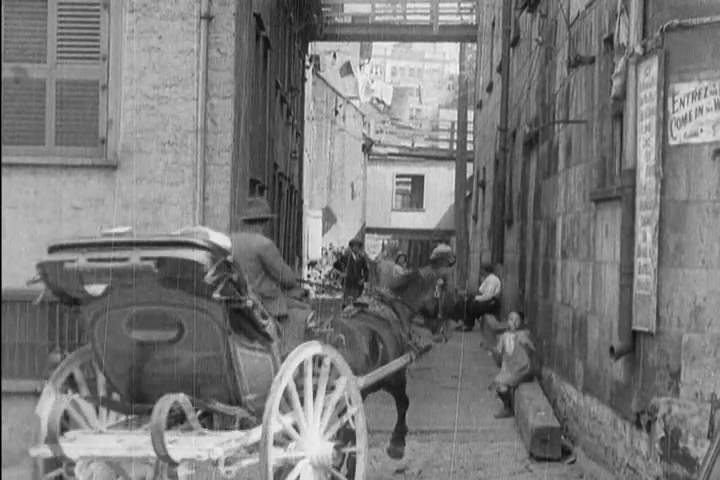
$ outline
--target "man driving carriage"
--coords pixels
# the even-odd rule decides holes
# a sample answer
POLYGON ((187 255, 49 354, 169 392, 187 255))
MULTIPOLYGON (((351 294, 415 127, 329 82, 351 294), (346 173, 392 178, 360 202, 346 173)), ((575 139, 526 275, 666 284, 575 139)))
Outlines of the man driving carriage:
POLYGON ((295 272, 284 260, 276 245, 267 235, 269 223, 275 218, 267 201, 263 198, 250 198, 241 218, 242 224, 239 230, 229 236, 230 244, 226 245, 225 236, 204 227, 191 227, 178 232, 184 234, 199 233, 225 248, 235 261, 243 267, 253 293, 271 316, 276 319, 280 332, 280 355, 284 356, 304 340, 304 330, 308 317, 312 312, 306 304, 293 298, 289 294, 298 287, 295 272))
POLYGON ((243 266, 253 290, 265 308, 277 321, 281 331, 280 346, 280 355, 284 356, 303 341, 305 324, 312 311, 303 302, 295 300, 288 294, 298 286, 295 273, 283 258, 274 242, 266 236, 270 222, 275 216, 265 198, 251 198, 243 214, 241 230, 230 235, 233 248, 232 253, 233 259, 243 266))

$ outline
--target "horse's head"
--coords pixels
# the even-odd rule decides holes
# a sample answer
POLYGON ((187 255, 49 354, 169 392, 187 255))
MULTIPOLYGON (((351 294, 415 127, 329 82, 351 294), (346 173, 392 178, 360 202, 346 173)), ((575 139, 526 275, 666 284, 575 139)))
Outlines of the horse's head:
POLYGON ((432 262, 429 266, 412 270, 397 279, 390 289, 396 295, 409 307, 421 315, 427 328, 434 332, 438 330, 442 323, 442 318, 447 316, 446 312, 451 312, 455 304, 455 284, 453 272, 447 263, 439 262, 432 262))

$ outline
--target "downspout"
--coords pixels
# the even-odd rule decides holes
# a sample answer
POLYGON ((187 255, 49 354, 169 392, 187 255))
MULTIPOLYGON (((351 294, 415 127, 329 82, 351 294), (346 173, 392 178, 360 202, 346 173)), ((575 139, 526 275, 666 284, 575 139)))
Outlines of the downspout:
POLYGON ((504 255, 504 241, 505 227, 504 223, 505 205, 506 176, 508 157, 508 147, 510 80, 510 55, 511 51, 510 40, 512 25, 512 0, 504 0, 502 15, 502 46, 501 69, 501 90, 499 132, 499 155, 500 159, 498 169, 496 173, 497 186, 494 199, 497 204, 495 208, 495 240, 493 244, 494 255, 492 259, 493 263, 503 263, 504 255))
POLYGON ((477 187, 479 189, 481 189, 480 198, 479 216, 480 234, 480 244, 479 248, 480 256, 480 262, 481 266, 483 262, 483 258, 485 243, 485 236, 486 236, 484 227, 486 202, 485 203, 486 195, 486 167, 482 167, 482 176, 478 182, 477 187))
POLYGON ((618 342, 610 345, 609 352, 611 358, 616 361, 633 352, 635 344, 634 334, 632 328, 633 304, 634 272, 635 205, 635 169, 624 169, 621 174, 621 186, 620 253, 619 302, 618 311, 618 342))
POLYGON ((205 223, 205 207, 206 173, 205 155, 207 122, 206 116, 208 73, 209 24, 212 18, 210 0, 201 0, 199 4, 199 27, 198 50, 196 108, 196 128, 195 167, 195 200, 194 223, 199 226, 205 223))
POLYGON ((610 358, 616 361, 634 352, 636 344, 636 336, 632 329, 633 321, 633 309, 635 238, 635 191, 637 128, 637 83, 635 50, 642 44, 644 33, 644 0, 630 0, 628 7, 629 21, 629 31, 627 51, 630 56, 631 62, 628 66, 625 101, 623 119, 624 124, 623 141, 624 148, 620 178, 621 183, 620 254, 619 304, 618 309, 618 342, 609 346, 610 358))

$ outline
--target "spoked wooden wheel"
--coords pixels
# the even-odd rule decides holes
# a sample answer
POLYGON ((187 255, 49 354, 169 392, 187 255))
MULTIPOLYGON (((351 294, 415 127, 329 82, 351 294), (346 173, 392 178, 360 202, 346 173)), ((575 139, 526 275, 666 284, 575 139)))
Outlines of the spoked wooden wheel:
POLYGON ((298 346, 283 363, 273 383, 265 408, 260 449, 260 472, 262 480, 279 480, 364 479, 367 452, 367 430, 362 398, 352 371, 341 355, 334 349, 313 340, 298 346))
MULTIPOLYGON (((118 394, 112 391, 93 359, 93 352, 89 344, 74 352, 63 361, 51 375, 38 403, 36 410, 39 420, 38 444, 47 444, 54 453, 59 453, 58 447, 61 436, 71 430, 102 430, 130 421, 130 416, 116 412, 102 405, 101 400, 110 400, 119 403, 121 399, 118 394)), ((35 463, 35 479, 75 478, 74 462, 65 458, 56 458, 49 460, 39 458, 35 463)))

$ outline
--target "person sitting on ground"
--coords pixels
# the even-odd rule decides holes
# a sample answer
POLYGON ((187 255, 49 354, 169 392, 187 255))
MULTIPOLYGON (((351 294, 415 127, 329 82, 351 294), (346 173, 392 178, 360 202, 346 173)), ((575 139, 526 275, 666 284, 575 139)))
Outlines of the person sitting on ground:
POLYGON ((363 294, 365 285, 369 278, 369 268, 367 260, 363 250, 364 242, 358 238, 354 238, 349 243, 349 249, 334 262, 333 268, 341 274, 344 278, 343 285, 344 289, 343 306, 344 307, 350 304, 363 294))
POLYGON ((524 317, 521 312, 513 311, 507 317, 508 330, 501 335, 495 348, 482 345, 490 351, 496 363, 501 369, 490 386, 495 388, 497 394, 502 403, 502 410, 496 414, 494 418, 508 418, 513 416, 513 399, 514 393, 519 385, 532 380, 534 376, 531 359, 535 348, 529 336, 528 331, 524 329, 524 317))
POLYGON ((480 273, 481 277, 481 284, 479 288, 479 294, 464 301, 462 306, 465 310, 458 317, 462 319, 464 325, 459 326, 456 330, 460 331, 469 332, 473 330, 477 320, 484 315, 489 313, 496 314, 500 312, 501 281, 498 276, 494 274, 492 265, 488 264, 484 264, 481 269, 480 273))
POLYGON ((233 248, 232 257, 244 268, 253 291, 269 314, 278 321, 281 336, 279 349, 282 357, 303 341, 307 319, 312 312, 303 302, 293 302, 289 309, 287 294, 297 287, 295 272, 284 260, 274 242, 266 236, 267 229, 274 216, 268 203, 264 198, 255 197, 250 199, 243 215, 241 229, 230 236, 233 248))

